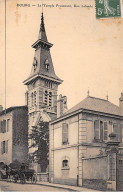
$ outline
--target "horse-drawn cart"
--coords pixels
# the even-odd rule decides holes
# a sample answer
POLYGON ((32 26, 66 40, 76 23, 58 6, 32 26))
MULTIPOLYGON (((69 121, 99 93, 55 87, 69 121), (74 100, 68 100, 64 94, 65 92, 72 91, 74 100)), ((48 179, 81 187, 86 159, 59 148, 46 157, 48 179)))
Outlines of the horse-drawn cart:
POLYGON ((22 169, 18 170, 13 169, 9 170, 9 168, 7 171, 8 181, 18 183, 16 182, 24 183, 22 184, 30 182, 32 183, 36 183, 37 177, 36 179, 36 175, 34 171, 34 170, 31 169, 21 170, 22 169))

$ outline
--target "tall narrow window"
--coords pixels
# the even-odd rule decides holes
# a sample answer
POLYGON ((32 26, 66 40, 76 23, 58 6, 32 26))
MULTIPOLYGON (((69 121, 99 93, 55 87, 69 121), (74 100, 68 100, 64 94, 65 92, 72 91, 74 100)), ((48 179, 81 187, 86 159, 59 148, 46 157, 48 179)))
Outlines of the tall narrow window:
POLYGON ((100 140, 103 141, 103 121, 100 121, 100 140))
POLYGON ((116 140, 118 141, 122 141, 122 128, 120 124, 114 123, 113 126, 113 131, 116 135, 116 140))
POLYGON ((7 133, 10 129, 10 119, 7 119, 7 133))
POLYGON ((118 142, 118 125, 119 124, 115 123, 113 125, 113 131, 116 135, 116 139, 118 142))
POLYGON ((48 93, 49 92, 45 91, 45 97, 44 102, 46 106, 47 104, 47 99, 48 93))
POLYGON ((1 154, 8 153, 8 140, 4 141, 2 141, 1 144, 1 154))
POLYGON ((104 140, 106 141, 108 138, 108 127, 107 122, 104 122, 104 140))
POLYGON ((34 93, 34 105, 36 106, 37 105, 37 101, 36 90, 34 93))
POLYGON ((67 123, 63 123, 62 126, 62 144, 68 144, 68 124, 67 123))
POLYGON ((5 141, 1 142, 1 154, 4 154, 5 152, 5 141))
POLYGON ((33 103, 34 99, 34 95, 32 91, 31 98, 31 102, 33 108, 34 105, 34 101, 33 103))
POLYGON ((1 121, 1 133, 3 133, 3 121, 1 121))
POLYGON ((52 106, 52 92, 49 92, 49 106, 52 106))
POLYGON ((99 120, 95 120, 94 123, 94 139, 98 140, 99 138, 99 120))
POLYGON ((7 132, 6 131, 6 120, 3 120, 3 133, 7 132))
POLYGON ((8 153, 8 140, 6 140, 5 143, 5 153, 8 153))

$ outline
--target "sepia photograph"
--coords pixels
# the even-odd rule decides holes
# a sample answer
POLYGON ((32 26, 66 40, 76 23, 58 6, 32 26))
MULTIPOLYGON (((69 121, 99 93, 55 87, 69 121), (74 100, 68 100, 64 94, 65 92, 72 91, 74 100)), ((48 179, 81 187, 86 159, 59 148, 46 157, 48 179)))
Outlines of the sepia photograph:
POLYGON ((123 191, 123 63, 123 0, 0 0, 0 105, 0 192, 116 192, 123 191))

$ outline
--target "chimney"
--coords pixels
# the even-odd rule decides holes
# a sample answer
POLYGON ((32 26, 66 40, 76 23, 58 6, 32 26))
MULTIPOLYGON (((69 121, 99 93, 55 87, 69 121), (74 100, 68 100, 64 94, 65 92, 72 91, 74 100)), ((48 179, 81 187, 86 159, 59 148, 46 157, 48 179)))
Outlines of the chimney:
POLYGON ((66 96, 62 96, 60 93, 59 98, 57 102, 57 118, 63 115, 67 110, 67 97, 66 96))
POLYGON ((0 106, 0 112, 4 111, 3 110, 3 108, 1 104, 0 106))
POLYGON ((121 93, 121 97, 119 99, 119 105, 121 113, 123 113, 123 93, 121 93))

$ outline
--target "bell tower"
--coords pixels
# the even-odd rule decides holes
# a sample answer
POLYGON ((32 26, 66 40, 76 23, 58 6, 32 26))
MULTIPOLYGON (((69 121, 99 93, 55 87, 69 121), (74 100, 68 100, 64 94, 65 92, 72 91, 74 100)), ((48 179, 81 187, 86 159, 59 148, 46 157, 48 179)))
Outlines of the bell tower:
POLYGON ((37 117, 37 113, 44 111, 46 111, 45 112, 49 118, 49 120, 56 118, 57 114, 57 95, 58 85, 62 83, 62 81, 55 73, 51 56, 50 52, 50 48, 54 45, 50 43, 49 43, 47 39, 46 31, 45 30, 44 19, 43 12, 41 16, 41 21, 38 39, 32 46, 35 50, 34 58, 33 61, 30 75, 24 82, 28 89, 26 93, 26 99, 28 107, 29 121, 29 129, 30 129, 37 117))

